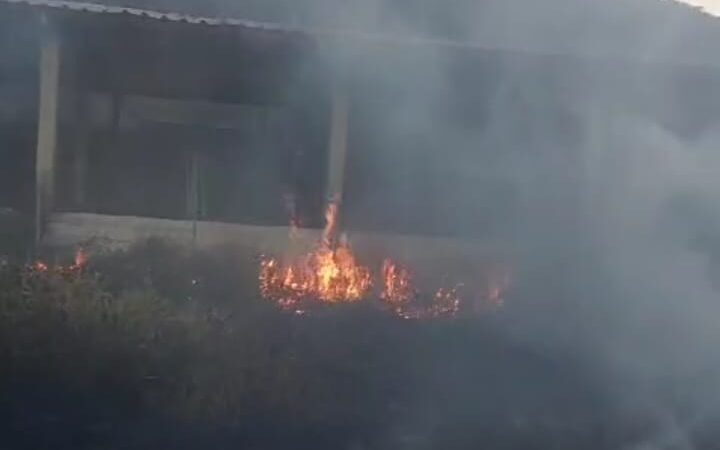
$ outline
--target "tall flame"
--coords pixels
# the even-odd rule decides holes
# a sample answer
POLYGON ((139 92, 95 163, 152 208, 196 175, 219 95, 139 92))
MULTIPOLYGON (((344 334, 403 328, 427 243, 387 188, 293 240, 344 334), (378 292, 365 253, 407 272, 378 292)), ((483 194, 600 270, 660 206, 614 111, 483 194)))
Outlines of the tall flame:
POLYGON ((295 308, 302 302, 315 300, 325 303, 338 303, 358 301, 365 297, 371 286, 370 271, 357 263, 345 235, 336 240, 338 207, 336 202, 332 202, 328 205, 325 216, 326 222, 320 243, 313 251, 285 262, 272 258, 261 259, 259 280, 261 296, 276 300, 283 308, 295 308))

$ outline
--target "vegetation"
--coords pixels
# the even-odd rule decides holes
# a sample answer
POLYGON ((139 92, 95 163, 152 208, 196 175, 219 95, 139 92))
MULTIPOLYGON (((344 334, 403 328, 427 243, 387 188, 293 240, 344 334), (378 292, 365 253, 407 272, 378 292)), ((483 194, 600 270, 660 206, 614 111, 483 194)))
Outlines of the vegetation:
MULTIPOLYGON (((222 426, 251 439, 271 440, 279 438, 268 431, 281 424, 288 434, 309 434, 322 441, 328 433, 346 437, 354 433, 345 428, 368 429, 368 422, 380 419, 379 405, 388 401, 368 394, 379 376, 389 385, 396 376, 376 370, 385 355, 373 355, 372 346, 383 344, 368 342, 371 330, 360 331, 346 311, 333 319, 288 317, 254 296, 254 280, 242 287, 242 276, 232 276, 241 270, 227 258, 188 254, 153 240, 128 250, 95 255, 85 268, 23 266, 6 263, 0 269, 0 354, 5 362, 0 368, 0 378, 5 385, 2 406, 16 414, 17 402, 35 411, 40 422, 48 406, 26 401, 38 387, 49 386, 71 399, 54 399, 52 420, 61 420, 80 398, 92 399, 87 416, 78 417, 79 423, 65 424, 72 429, 93 430, 98 410, 113 411, 109 419, 115 428, 120 417, 140 416, 152 422, 180 421, 196 428, 222 426), (357 349, 360 344, 370 344, 369 348, 357 349)), ((368 311, 355 311, 353 315, 373 315, 368 311)))
POLYGON ((493 319, 417 322, 400 320, 360 305, 341 306, 303 316, 284 313, 256 297, 255 268, 244 267, 232 256, 191 254, 152 240, 129 250, 95 254, 84 268, 27 267, 4 262, 0 268, 0 431, 6 449, 250 448, 265 449, 313 448, 374 449, 477 448, 479 443, 494 448, 619 448, 624 441, 639 442, 654 429, 641 418, 615 414, 619 423, 609 424, 603 418, 612 417, 603 393, 585 372, 571 361, 538 354, 509 341, 494 330, 493 319), (641 429, 631 434, 620 425, 626 422, 641 429))

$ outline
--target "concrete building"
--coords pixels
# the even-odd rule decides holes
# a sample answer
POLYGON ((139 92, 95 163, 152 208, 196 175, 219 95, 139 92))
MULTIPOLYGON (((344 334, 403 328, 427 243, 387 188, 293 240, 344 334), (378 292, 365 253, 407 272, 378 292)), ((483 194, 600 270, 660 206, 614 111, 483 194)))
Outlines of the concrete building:
MULTIPOLYGON (((489 24, 451 39, 427 25, 425 35, 398 33, 402 27, 378 9, 328 14, 340 22, 322 21, 315 10, 285 8, 284 24, 64 1, 3 0, 0 5, 7 76, 0 80, 0 93, 5 99, 5 140, 13 167, 5 166, 5 197, 10 206, 32 204, 37 244, 69 245, 99 236, 122 244, 156 234, 200 246, 235 244, 260 251, 281 251, 286 245, 288 217, 296 218, 311 239, 322 224, 322 211, 328 197, 342 198, 343 224, 363 250, 394 248, 410 257, 433 258, 446 254, 463 258, 476 252, 510 251, 526 229, 534 208, 555 210, 541 227, 575 222, 582 207, 583 160, 577 149, 583 146, 584 123, 577 111, 590 104, 599 117, 609 117, 620 107, 664 124, 682 134, 691 134, 718 119, 720 78, 714 46, 694 39, 720 37, 720 24, 690 8, 663 4, 659 16, 677 26, 671 51, 648 51, 652 34, 637 26, 634 41, 622 38, 638 22, 609 13, 578 39, 567 39, 571 30, 560 24, 559 38, 537 39, 540 27, 527 23, 522 34, 500 32, 489 24)), ((433 24, 430 1, 416 14, 418 23, 433 24)), ((513 8, 504 6, 502 18, 513 17, 513 8)), ((617 2, 608 2, 607 11, 619 11, 617 2)))

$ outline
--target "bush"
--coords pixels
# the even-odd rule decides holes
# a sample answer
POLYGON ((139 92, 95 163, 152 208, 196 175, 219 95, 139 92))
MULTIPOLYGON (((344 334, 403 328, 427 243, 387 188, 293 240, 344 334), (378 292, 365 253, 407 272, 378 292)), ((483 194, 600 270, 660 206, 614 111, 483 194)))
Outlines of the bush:
MULTIPOLYGON (((363 304, 341 305, 301 317, 279 311, 256 295, 256 268, 231 257, 187 252, 158 241, 150 241, 127 250, 96 253, 84 269, 31 268, 8 264, 0 266, 0 409, 0 435, 10 436, 2 448, 308 448, 528 448, 528 443, 545 448, 562 441, 573 442, 564 448, 597 448, 598 429, 609 415, 603 394, 572 360, 541 355, 512 344, 493 331, 492 320, 418 322, 398 320, 363 304), (25 410, 36 432, 20 433, 15 425, 25 410), (50 407, 37 399, 55 399, 50 407), (12 445, 22 435, 26 445, 12 445)), ((607 436, 608 448, 620 448, 620 439, 607 436)), ((616 437, 629 430, 615 423, 616 437)), ((641 423, 642 416, 626 422, 641 423)))
POLYGON ((5 267, 0 275, 0 324, 3 352, 14 364, 4 367, 8 378, 50 376, 66 384, 93 389, 105 386, 112 386, 120 402, 139 401, 148 394, 155 395, 154 390, 147 391, 147 380, 166 376, 171 379, 176 376, 172 370, 178 364, 168 350, 179 345, 187 347, 202 329, 199 323, 182 312, 170 307, 169 303, 151 290, 130 290, 114 295, 104 288, 100 279, 91 273, 64 273, 52 269, 44 271, 22 267, 5 267))
POLYGON ((363 307, 332 311, 330 317, 299 318, 280 312, 255 295, 255 269, 244 268, 245 276, 232 276, 243 269, 237 262, 214 261, 206 255, 186 253, 154 240, 124 251, 97 254, 83 270, 47 269, 6 265, 0 271, 0 350, 10 363, 0 368, 4 381, 11 384, 26 380, 102 395, 103 402, 118 408, 170 417, 189 423, 220 423, 246 430, 248 435, 262 434, 261 430, 281 424, 291 433, 333 433, 342 427, 363 428, 364 421, 378 421, 387 399, 369 395, 371 384, 379 381, 377 368, 385 354, 368 350, 387 345, 377 331, 365 326, 377 318, 363 307), (249 286, 237 282, 244 279, 254 282, 249 286))

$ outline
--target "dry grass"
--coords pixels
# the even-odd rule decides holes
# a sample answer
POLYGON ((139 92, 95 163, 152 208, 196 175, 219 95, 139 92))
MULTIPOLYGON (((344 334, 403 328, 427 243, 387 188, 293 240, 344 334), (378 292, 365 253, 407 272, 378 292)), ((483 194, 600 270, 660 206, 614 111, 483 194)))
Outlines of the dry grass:
MULTIPOLYGON (((0 271, 0 352, 9 363, 0 368, 0 375, 9 383, 26 378, 102 393, 103 401, 140 411, 201 423, 298 422, 298 428, 319 428, 346 423, 360 426, 368 409, 374 409, 377 399, 367 395, 366 384, 377 381, 365 375, 380 362, 370 352, 356 353, 361 344, 384 345, 380 342, 357 342, 372 330, 359 328, 358 322, 343 311, 333 312, 337 320, 302 320, 282 313, 255 296, 255 286, 241 286, 242 277, 232 276, 238 265, 196 255, 189 255, 158 242, 149 242, 126 251, 96 256, 82 272, 39 271, 16 265, 4 265, 0 271)), ((378 411, 374 410, 366 415, 372 418, 378 411)), ((371 323, 360 317, 360 323, 371 323)))
POLYGON ((620 417, 614 424, 606 421, 614 416, 600 390, 572 360, 553 358, 513 344, 494 331, 492 321, 463 320, 415 323, 396 319, 364 305, 347 305, 300 317, 283 313, 256 296, 255 268, 217 255, 188 254, 158 242, 148 242, 126 251, 96 255, 81 273, 38 272, 18 265, 0 264, 0 413, 10 419, 0 421, 0 435, 24 437, 26 444, 14 446, 2 441, 2 448, 281 448, 414 448, 619 448, 652 432, 652 422, 645 431, 624 424, 642 423, 643 417, 620 417), (68 393, 55 400, 53 420, 45 421, 47 407, 41 400, 59 391, 68 393), (17 422, 25 413, 34 431, 23 433, 17 422), (78 444, 77 436, 95 436, 91 443, 78 444), (58 434, 68 435, 64 447, 58 434), (96 411, 111 411, 109 419, 96 411))

